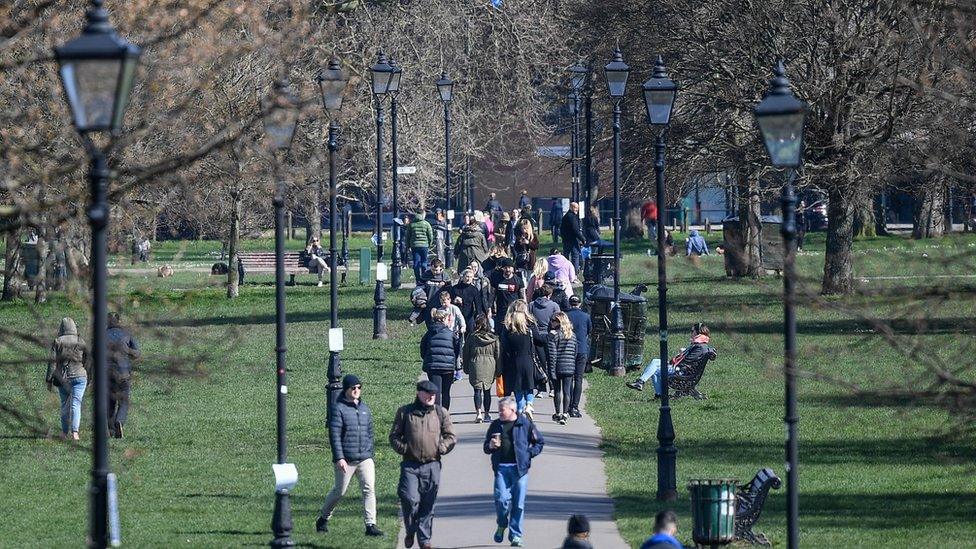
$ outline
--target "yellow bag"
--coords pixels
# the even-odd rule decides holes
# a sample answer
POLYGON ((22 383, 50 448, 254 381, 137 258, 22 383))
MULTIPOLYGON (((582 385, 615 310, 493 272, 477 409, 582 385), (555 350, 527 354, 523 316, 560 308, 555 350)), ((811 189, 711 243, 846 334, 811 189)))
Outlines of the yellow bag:
POLYGON ((503 376, 497 376, 495 379, 496 391, 496 395, 498 398, 502 398, 506 396, 504 385, 504 381, 503 376))

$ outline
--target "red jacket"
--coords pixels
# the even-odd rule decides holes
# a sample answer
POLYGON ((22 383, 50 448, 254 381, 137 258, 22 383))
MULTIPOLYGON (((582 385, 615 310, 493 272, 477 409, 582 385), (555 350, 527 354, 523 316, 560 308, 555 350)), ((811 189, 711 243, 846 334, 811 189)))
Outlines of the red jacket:
POLYGON ((658 216, 658 212, 657 207, 655 202, 649 201, 643 204, 641 208, 641 217, 643 221, 656 221, 658 216))

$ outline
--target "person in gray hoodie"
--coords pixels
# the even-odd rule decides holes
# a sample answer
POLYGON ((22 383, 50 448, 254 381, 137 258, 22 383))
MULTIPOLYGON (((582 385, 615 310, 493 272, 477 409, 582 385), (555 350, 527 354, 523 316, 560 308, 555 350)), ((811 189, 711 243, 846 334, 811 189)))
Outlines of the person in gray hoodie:
POLYGON ((53 386, 58 386, 61 402, 61 423, 62 437, 66 439, 70 435, 73 440, 79 440, 82 400, 90 377, 88 348, 84 341, 79 337, 76 323, 70 317, 65 317, 61 321, 57 338, 53 341, 46 379, 48 389, 53 391, 53 386))
MULTIPOLYGON (((535 291, 533 295, 534 299, 528 305, 529 312, 536 319, 537 324, 544 333, 548 331, 553 316, 560 311, 559 305, 550 299, 553 291, 553 286, 545 285, 535 291)), ((546 370, 549 386, 548 396, 554 396, 556 379, 555 374, 547 366, 546 370)), ((536 349, 539 364, 545 365, 549 362, 545 345, 539 345, 536 349)), ((545 384, 540 382, 537 396, 545 396, 545 384)))

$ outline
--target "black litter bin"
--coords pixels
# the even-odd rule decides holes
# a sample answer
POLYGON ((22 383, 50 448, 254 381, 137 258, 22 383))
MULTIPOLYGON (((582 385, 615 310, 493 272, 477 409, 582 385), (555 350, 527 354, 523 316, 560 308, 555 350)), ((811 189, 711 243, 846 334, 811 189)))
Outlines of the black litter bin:
MULTIPOLYGON (((589 358, 596 366, 607 369, 612 361, 612 323, 609 315, 613 297, 613 288, 597 284, 585 296, 588 309, 593 325, 589 358)), ((644 366, 643 350, 647 321, 647 301, 643 296, 621 292, 620 297, 620 304, 623 315, 623 329, 625 345, 624 366, 629 369, 644 366)))

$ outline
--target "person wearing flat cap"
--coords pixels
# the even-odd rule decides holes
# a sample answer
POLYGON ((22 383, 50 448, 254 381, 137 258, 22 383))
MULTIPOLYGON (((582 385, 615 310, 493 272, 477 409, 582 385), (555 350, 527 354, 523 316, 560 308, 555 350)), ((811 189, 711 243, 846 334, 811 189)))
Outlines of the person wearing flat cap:
POLYGON ((574 514, 569 519, 567 528, 568 534, 563 543, 562 549, 593 549, 593 545, 589 541, 590 526, 588 518, 584 515, 578 514, 574 514))
POLYGON ((397 493, 400 500, 405 532, 404 546, 408 548, 412 547, 416 538, 422 549, 431 549, 433 510, 440 482, 441 465, 440 458, 454 449, 457 439, 447 410, 436 404, 438 388, 432 381, 425 380, 418 383, 415 401, 398 409, 390 432, 389 441, 392 449, 402 456, 399 481, 397 493))
POLYGON ((333 406, 328 422, 329 438, 332 451, 335 475, 334 486, 327 496, 316 523, 316 532, 321 533, 328 532, 328 522, 341 498, 346 493, 353 476, 358 476, 363 497, 365 530, 366 536, 382 536, 383 532, 376 526, 375 468, 374 461, 374 425, 371 410, 362 399, 362 385, 357 375, 347 374, 342 381, 343 391, 333 406))

